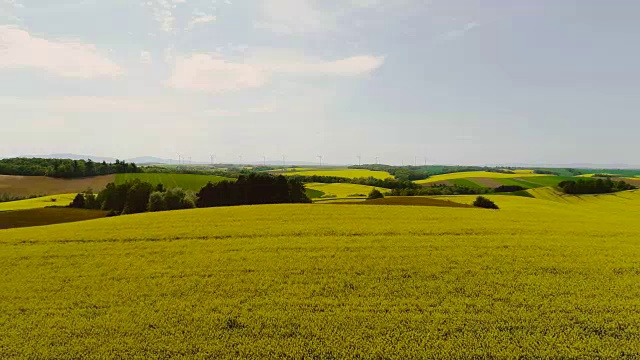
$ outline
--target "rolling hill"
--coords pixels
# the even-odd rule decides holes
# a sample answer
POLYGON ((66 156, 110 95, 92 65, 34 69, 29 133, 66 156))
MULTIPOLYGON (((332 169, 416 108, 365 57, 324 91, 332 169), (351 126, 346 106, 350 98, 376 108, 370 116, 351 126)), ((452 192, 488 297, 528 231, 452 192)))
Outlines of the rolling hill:
POLYGON ((277 205, 206 209, 143 214, 32 228, 0 230, 0 331, 0 358, 110 357, 114 354, 144 358, 344 358, 394 355, 400 358, 442 358, 485 357, 616 358, 640 355, 637 308, 640 289, 637 285, 640 229, 638 221, 639 191, 621 194, 577 199, 567 203, 523 197, 492 196, 502 210, 411 206, 277 205))

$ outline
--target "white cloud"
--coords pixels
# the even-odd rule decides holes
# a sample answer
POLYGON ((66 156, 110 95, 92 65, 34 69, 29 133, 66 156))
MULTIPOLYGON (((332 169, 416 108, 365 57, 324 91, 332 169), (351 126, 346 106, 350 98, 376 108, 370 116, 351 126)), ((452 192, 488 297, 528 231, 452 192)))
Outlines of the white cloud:
POLYGON ((303 76, 355 76, 370 73, 384 64, 384 57, 376 56, 355 56, 335 61, 323 62, 314 62, 306 60, 270 62, 236 63, 226 61, 223 57, 207 54, 194 54, 188 57, 178 57, 173 74, 168 82, 169 86, 178 89, 218 93, 263 87, 268 82, 273 74, 289 74, 303 76))
POLYGON ((153 62, 151 54, 149 51, 141 51, 140 56, 140 62, 144 64, 150 64, 153 62))
POLYGON ((155 19, 160 25, 161 29, 166 32, 173 32, 175 25, 175 18, 173 10, 176 6, 173 1, 167 0, 152 0, 145 3, 150 7, 152 12, 155 19))
POLYGON ((216 21, 216 16, 210 15, 202 15, 194 17, 187 25, 187 30, 192 29, 197 25, 201 24, 205 24, 207 23, 216 21))
POLYGON ((253 24, 255 28, 282 34, 304 34, 333 32, 341 29, 344 25, 342 20, 360 10, 372 10, 385 11, 396 8, 407 9, 409 5, 419 0, 394 0, 390 1, 374 0, 343 0, 337 1, 315 0, 261 0, 259 7, 260 20, 253 24))
POLYGON ((76 40, 49 40, 33 36, 26 31, 12 26, 0 26, 0 69, 29 68, 41 69, 60 76, 82 78, 111 77, 123 74, 122 68, 109 59, 101 55, 95 45, 82 43, 76 40))
POLYGON ((203 91, 216 93, 244 89, 255 88, 259 88, 267 82, 269 74, 258 67, 249 64, 235 63, 228 62, 223 59, 214 57, 207 54, 194 54, 189 57, 177 57, 173 74, 167 85, 177 89, 203 91))
POLYGON ((287 63, 274 66, 270 69, 274 72, 307 75, 325 75, 348 76, 355 76, 371 72, 380 67, 384 62, 384 57, 378 56, 355 56, 339 60, 327 62, 315 62, 287 63))
POLYGON ((255 27, 259 29, 263 29, 278 33, 312 33, 326 31, 335 28, 336 24, 336 19, 335 15, 318 8, 315 3, 309 0, 263 0, 260 5, 261 6, 262 20, 256 23, 255 27))

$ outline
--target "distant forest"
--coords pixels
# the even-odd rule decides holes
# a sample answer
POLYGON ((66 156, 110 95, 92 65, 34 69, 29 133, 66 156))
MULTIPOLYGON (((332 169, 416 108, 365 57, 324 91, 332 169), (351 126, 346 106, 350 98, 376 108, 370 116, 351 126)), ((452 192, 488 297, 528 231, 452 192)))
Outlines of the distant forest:
MULTIPOLYGON (((489 167, 485 166, 451 166, 435 165, 413 166, 395 166, 380 164, 364 164, 366 165, 351 166, 348 168, 355 169, 364 169, 376 171, 386 171, 400 180, 410 180, 412 181, 425 179, 431 176, 445 174, 461 172, 470 172, 481 171, 499 173, 515 173, 516 168, 489 167)), ((532 171, 537 174, 543 174, 563 176, 571 176, 582 175, 581 171, 574 169, 539 169, 537 168, 532 171)))
POLYGON ((623 181, 613 181, 609 178, 605 179, 595 179, 585 178, 583 179, 579 179, 575 181, 571 180, 561 182, 558 186, 564 193, 573 195, 586 194, 601 194, 638 189, 634 186, 623 181))
POLYGON ((52 159, 30 158, 13 158, 0 160, 0 175, 39 176, 47 176, 57 178, 78 178, 121 173, 137 173, 142 171, 135 164, 117 160, 115 163, 108 163, 104 162, 100 163, 89 160, 52 159))

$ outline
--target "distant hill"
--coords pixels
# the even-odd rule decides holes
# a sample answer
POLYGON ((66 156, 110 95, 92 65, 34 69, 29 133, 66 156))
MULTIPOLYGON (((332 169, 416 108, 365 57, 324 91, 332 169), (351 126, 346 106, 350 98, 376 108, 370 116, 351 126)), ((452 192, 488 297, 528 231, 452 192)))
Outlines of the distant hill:
POLYGON ((71 154, 65 153, 67 154, 60 154, 38 155, 25 155, 19 156, 25 158, 32 158, 55 159, 61 159, 82 160, 86 160, 90 159, 95 162, 101 162, 105 161, 106 162, 111 163, 115 162, 116 158, 95 156, 91 155, 85 155, 71 154))
MULTIPOLYGON (((91 155, 83 155, 67 153, 62 154, 34 155, 23 155, 19 157, 28 158, 39 158, 50 159, 54 158, 59 159, 84 160, 90 159, 95 162, 107 162, 112 163, 116 161, 116 158, 91 155)), ((166 159, 150 156, 143 156, 139 157, 124 159, 119 159, 139 165, 152 164, 177 164, 179 160, 171 159, 166 159)), ((286 161, 286 166, 319 166, 320 164, 316 162, 294 161, 286 161)), ((267 160, 265 165, 272 166, 278 166, 282 165, 282 160, 267 160)), ((200 162, 196 161, 190 162, 183 160, 185 165, 206 165, 210 162, 200 162)), ((240 164, 247 165, 260 165, 264 163, 261 159, 260 161, 250 162, 244 161, 240 164)), ((322 164, 325 166, 332 166, 327 164, 322 164)), ((224 162, 223 163, 228 164, 231 162, 224 162)))

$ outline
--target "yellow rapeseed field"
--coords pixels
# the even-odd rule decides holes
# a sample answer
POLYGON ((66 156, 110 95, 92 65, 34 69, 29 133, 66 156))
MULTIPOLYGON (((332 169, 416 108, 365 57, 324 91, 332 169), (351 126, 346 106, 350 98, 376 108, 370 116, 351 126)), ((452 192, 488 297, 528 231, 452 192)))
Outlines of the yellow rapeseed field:
MULTIPOLYGON (((344 198, 351 197, 354 195, 363 195, 367 196, 375 187, 363 185, 356 184, 342 183, 333 183, 329 184, 321 183, 309 183, 304 185, 306 188, 323 192, 326 195, 334 195, 338 198, 344 198)), ((381 188, 376 188, 384 193, 389 191, 389 189, 381 188)))
POLYGON ((494 179, 515 178, 519 178, 535 176, 550 176, 548 175, 537 174, 529 173, 514 173, 516 174, 499 173, 480 171, 475 171, 473 172, 459 172, 447 174, 436 175, 432 176, 427 179, 415 181, 415 183, 421 184, 425 184, 437 182, 442 181, 458 179, 477 178, 489 178, 494 179))
POLYGON ((599 196, 563 202, 511 196, 492 196, 502 210, 405 206, 277 205, 190 210, 116 217, 78 223, 0 231, 0 358, 182 358, 186 359, 289 358, 374 358, 397 359, 422 358, 640 358, 640 224, 639 220, 640 192, 629 192, 610 197, 599 196))
POLYGON ((0 212, 4 211, 25 210, 32 209, 43 208, 51 206, 65 206, 69 205, 77 194, 61 194, 59 195, 47 196, 30 199, 0 203, 0 212))

